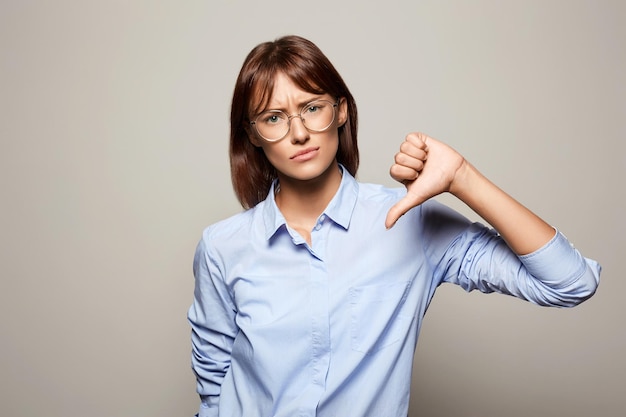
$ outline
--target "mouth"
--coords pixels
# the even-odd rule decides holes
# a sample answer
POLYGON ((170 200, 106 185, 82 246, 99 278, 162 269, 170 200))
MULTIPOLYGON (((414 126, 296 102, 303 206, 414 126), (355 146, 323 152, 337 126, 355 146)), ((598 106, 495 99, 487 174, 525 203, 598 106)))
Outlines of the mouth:
POLYGON ((307 160, 315 156, 317 152, 319 149, 319 147, 310 147, 299 151, 290 157, 291 160, 302 161, 307 160))

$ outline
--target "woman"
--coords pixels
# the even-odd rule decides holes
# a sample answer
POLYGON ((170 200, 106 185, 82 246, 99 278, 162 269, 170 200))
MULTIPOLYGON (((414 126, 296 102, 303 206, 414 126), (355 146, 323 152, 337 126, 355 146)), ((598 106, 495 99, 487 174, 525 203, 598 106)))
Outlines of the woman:
POLYGON ((358 167, 357 112, 353 97, 335 68, 315 45, 301 37, 289 36, 254 47, 244 62, 235 86, 231 116, 230 150, 232 183, 245 211, 205 229, 194 258, 195 300, 189 311, 193 346, 192 362, 201 401, 199 416, 407 416, 413 353, 425 311, 437 287, 444 282, 456 283, 468 291, 499 292, 548 306, 573 306, 590 297, 597 287, 600 269, 597 262, 583 258, 567 241, 565 237, 491 183, 452 148, 419 132, 407 135, 391 169, 392 177, 405 184, 406 190, 359 183, 354 178, 358 167), (429 198, 444 192, 454 194, 492 225, 495 230, 474 223, 429 198))

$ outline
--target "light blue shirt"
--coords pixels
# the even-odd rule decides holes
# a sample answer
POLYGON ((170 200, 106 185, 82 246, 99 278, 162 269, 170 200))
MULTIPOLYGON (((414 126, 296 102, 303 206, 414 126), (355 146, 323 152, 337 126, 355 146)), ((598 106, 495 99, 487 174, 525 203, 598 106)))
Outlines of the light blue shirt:
POLYGON ((413 354, 424 315, 437 287, 443 282, 456 283, 465 289, 508 294, 542 305, 568 307, 582 302, 595 292, 601 268, 595 261, 583 258, 559 231, 543 248, 526 256, 516 256, 493 230, 472 222, 432 199, 410 211, 389 231, 383 225, 388 209, 405 194, 405 190, 359 183, 344 169, 341 186, 311 232, 311 246, 286 223, 275 202, 273 186, 266 200, 254 207, 205 229, 194 258, 195 294, 188 316, 192 329, 192 364, 201 401, 199 417, 244 417, 407 417, 413 354))

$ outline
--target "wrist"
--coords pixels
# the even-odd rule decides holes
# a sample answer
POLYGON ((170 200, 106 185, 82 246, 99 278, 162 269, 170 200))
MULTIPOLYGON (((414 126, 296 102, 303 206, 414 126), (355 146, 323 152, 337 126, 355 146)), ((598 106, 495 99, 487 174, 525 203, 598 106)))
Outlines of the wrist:
POLYGON ((472 183, 478 174, 478 171, 464 158, 459 167, 456 171, 450 184, 449 191, 451 194, 463 201, 464 201, 468 193, 472 188, 472 183))

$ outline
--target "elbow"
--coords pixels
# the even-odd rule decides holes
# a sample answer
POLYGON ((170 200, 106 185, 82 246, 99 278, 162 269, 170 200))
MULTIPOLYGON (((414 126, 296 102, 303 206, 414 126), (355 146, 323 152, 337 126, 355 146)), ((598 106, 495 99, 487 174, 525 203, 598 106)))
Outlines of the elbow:
POLYGON ((577 306, 581 304, 585 301, 591 298, 596 292, 598 286, 598 282, 593 282, 583 288, 581 288, 579 292, 577 292, 575 297, 571 301, 570 305, 567 307, 573 307, 577 306))
POLYGON ((574 307, 591 298, 596 292, 599 285, 599 280, 601 268, 599 264, 595 261, 587 260, 587 266, 584 273, 569 287, 563 300, 566 307, 574 307))

